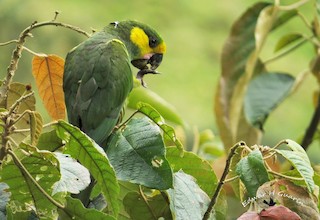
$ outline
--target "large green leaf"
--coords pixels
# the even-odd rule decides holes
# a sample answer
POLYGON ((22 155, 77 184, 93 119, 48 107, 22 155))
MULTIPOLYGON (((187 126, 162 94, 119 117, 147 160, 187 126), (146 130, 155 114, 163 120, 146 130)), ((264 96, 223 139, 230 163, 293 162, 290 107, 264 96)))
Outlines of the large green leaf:
POLYGON ((178 138, 177 137, 173 128, 167 124, 166 124, 164 120, 158 111, 151 106, 149 104, 140 102, 140 103, 137 104, 138 111, 144 114, 148 117, 155 123, 160 127, 163 132, 164 141, 165 140, 166 140, 174 144, 180 151, 181 155, 183 155, 183 148, 182 144, 178 138))
POLYGON ((288 150, 276 149, 276 152, 280 154, 289 161, 292 165, 300 174, 303 178, 306 185, 309 191, 309 192, 313 192, 315 185, 313 178, 314 174, 314 170, 312 169, 310 161, 305 151, 300 145, 295 142, 291 140, 287 139, 286 141, 288 147, 292 150, 288 150))
POLYGON ((59 162, 60 166, 61 179, 53 185, 53 190, 52 194, 54 194, 60 192, 69 192, 74 194, 78 194, 81 190, 85 189, 90 183, 91 180, 89 171, 74 159, 68 155, 57 152, 54 153, 59 162))
POLYGON ((180 171, 174 174, 174 185, 173 189, 167 190, 168 195, 170 202, 170 208, 173 216, 175 216, 175 219, 202 219, 203 216, 209 204, 210 200, 207 194, 203 191, 201 189, 196 183, 194 178, 190 175, 186 174, 182 171, 180 171))
MULTIPOLYGON (((230 147, 240 139, 245 141, 249 144, 257 143, 261 135, 258 130, 247 124, 239 121, 239 111, 241 114, 242 102, 238 107, 234 101, 242 98, 242 91, 238 93, 235 89, 242 90, 246 85, 247 81, 252 76, 249 76, 247 80, 241 80, 242 86, 237 86, 241 77, 246 73, 247 62, 252 60, 251 55, 255 49, 256 42, 255 38, 256 24, 262 10, 271 4, 259 2, 245 12, 233 25, 229 36, 224 45, 221 58, 221 65, 222 71, 217 90, 215 101, 215 113, 222 140, 226 148, 230 147), (237 124, 242 127, 239 130, 246 133, 237 134, 237 124), (248 134, 250 134, 251 138, 248 138, 248 134), (231 119, 236 116, 235 120, 231 119), (230 113, 235 111, 235 114, 230 113)), ((264 69, 263 65, 259 65, 256 69, 264 69)), ((255 58, 253 63, 255 63, 256 57, 255 58)))
POLYGON ((261 152, 259 150, 255 150, 251 152, 250 152, 248 156, 245 157, 240 160, 236 167, 236 172, 240 177, 241 180, 245 186, 248 193, 248 196, 252 198, 253 197, 255 196, 258 189, 261 185, 269 180, 268 174, 266 169, 264 165, 264 163, 261 152))
MULTIPOLYGON (((12 211, 28 211, 32 210, 32 206, 35 206, 36 214, 43 219, 53 219, 56 213, 56 208, 47 198, 35 185, 26 174, 23 170, 18 167, 12 160, 8 161, 3 161, 1 173, 1 181, 2 181, 8 184, 11 197, 9 204, 12 211)), ((27 145, 20 145, 20 150, 16 153, 21 155, 20 160, 23 165, 26 169, 42 188, 51 196, 53 184, 58 181, 60 177, 59 168, 59 163, 53 154, 47 151, 39 151, 35 148, 27 145)))
POLYGON ((106 154, 96 143, 76 127, 69 124, 61 120, 57 122, 56 127, 57 133, 60 138, 66 141, 65 149, 64 153, 69 154, 74 158, 80 161, 80 163, 88 169, 101 188, 102 192, 105 197, 107 201, 109 210, 113 213, 114 216, 118 216, 119 208, 118 200, 117 200, 119 193, 119 187, 114 170, 110 164, 106 154))
POLYGON ((280 102, 288 96, 293 85, 295 80, 292 76, 288 74, 278 73, 265 73, 257 76, 250 82, 245 98, 244 105, 244 109, 247 120, 254 126, 262 129, 264 123, 267 117, 275 107, 279 105, 280 102))
POLYGON ((125 197, 123 201, 125 208, 126 206, 126 211, 130 214, 130 218, 133 220, 150 219, 158 219, 162 218, 168 220, 172 219, 172 218, 169 206, 167 202, 164 197, 160 194, 158 194, 150 196, 145 195, 141 195, 141 193, 135 192, 129 192, 125 197))
POLYGON ((125 197, 128 193, 135 192, 139 192, 139 186, 136 184, 134 184, 129 182, 119 181, 120 189, 120 193, 119 197, 120 203, 120 210, 118 218, 120 220, 129 220, 131 219, 129 214, 126 212, 125 207, 123 203, 123 201, 125 197))
POLYGON ((172 172, 168 162, 165 156, 165 147, 158 126, 153 124, 148 118, 145 117, 141 118, 137 118, 131 119, 122 132, 118 132, 113 135, 107 150, 107 154, 113 167, 114 167, 118 179, 140 184, 148 187, 162 190, 172 187, 172 172))
POLYGON ((192 176, 197 180, 197 183, 203 191, 204 191, 210 196, 212 196, 216 187, 217 182, 217 178, 210 164, 206 161, 202 159, 195 154, 190 152, 185 152, 182 158, 178 149, 174 147, 167 147, 167 158, 174 172, 178 172, 179 170, 183 170, 183 172, 192 176))
POLYGON ((180 116, 174 106, 173 106, 157 94, 152 91, 141 86, 134 88, 129 95, 128 100, 128 107, 134 109, 138 109, 137 105, 139 102, 143 102, 147 103, 157 109, 163 117, 167 120, 180 125, 184 125, 185 123, 180 116))
POLYGON ((81 202, 78 199, 74 199, 70 197, 67 197, 67 201, 66 205, 63 209, 59 208, 58 211, 60 215, 59 217, 64 220, 111 220, 115 220, 114 216, 109 215, 94 209, 89 209, 85 208, 81 202))

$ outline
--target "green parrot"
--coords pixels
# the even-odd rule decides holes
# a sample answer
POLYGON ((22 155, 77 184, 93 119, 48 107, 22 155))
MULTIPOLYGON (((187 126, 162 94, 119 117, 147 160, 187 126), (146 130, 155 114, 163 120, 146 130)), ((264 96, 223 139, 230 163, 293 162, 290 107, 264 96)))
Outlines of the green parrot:
POLYGON ((159 73, 155 70, 160 64, 166 50, 166 46, 163 40, 155 30, 142 23, 134 21, 124 21, 120 22, 112 22, 101 31, 96 33, 70 51, 66 57, 63 80, 63 88, 65 95, 65 100, 69 122, 78 127, 95 141, 98 145, 102 146, 105 142, 117 123, 125 101, 133 86, 133 77, 130 64, 140 69, 137 74, 137 78, 141 80, 141 84, 144 85, 143 79, 143 75, 150 73, 154 74, 159 73))

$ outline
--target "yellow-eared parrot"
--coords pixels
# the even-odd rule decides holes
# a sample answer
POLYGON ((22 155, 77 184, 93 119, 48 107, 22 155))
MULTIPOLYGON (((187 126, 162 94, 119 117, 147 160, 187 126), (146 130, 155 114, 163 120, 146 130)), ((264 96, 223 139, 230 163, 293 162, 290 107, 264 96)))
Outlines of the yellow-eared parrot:
POLYGON ((66 57, 63 80, 63 88, 65 95, 65 100, 69 122, 78 127, 102 147, 105 142, 117 123, 125 101, 133 86, 133 77, 130 64, 138 68, 137 78, 141 80, 143 86, 143 75, 149 73, 153 74, 158 73, 156 69, 160 64, 167 47, 160 35, 152 28, 142 23, 135 21, 122 21, 120 22, 112 22, 101 31, 95 33, 89 38, 70 51, 66 57))

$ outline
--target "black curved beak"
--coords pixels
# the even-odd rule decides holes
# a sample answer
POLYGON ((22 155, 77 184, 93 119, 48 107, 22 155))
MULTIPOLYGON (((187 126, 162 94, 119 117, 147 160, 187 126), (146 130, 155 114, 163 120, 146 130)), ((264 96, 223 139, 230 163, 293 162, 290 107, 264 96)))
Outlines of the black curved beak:
POLYGON ((161 64, 163 58, 163 54, 157 54, 159 53, 155 54, 149 59, 148 63, 151 65, 151 69, 154 70, 161 64))
POLYGON ((158 53, 153 55, 148 59, 139 59, 133 60, 131 61, 132 65, 141 70, 146 69, 148 69, 155 70, 161 63, 163 58, 163 54, 160 54, 158 53), (148 66, 148 64, 150 64, 150 69, 148 66))
POLYGON ((131 62, 134 67, 141 69, 138 72, 136 77, 141 81, 142 86, 146 87, 146 85, 143 80, 143 76, 146 74, 158 74, 160 73, 156 71, 157 67, 161 64, 163 58, 163 54, 157 53, 155 54, 154 54, 148 59, 140 59, 132 60, 131 62))

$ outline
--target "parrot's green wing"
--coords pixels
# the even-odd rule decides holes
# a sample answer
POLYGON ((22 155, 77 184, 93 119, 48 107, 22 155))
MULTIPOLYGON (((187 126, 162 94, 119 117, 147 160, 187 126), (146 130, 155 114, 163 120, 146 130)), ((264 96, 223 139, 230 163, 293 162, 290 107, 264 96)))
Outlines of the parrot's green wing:
POLYGON ((77 126, 100 145, 107 139, 117 122, 125 100, 132 88, 133 80, 128 53, 126 47, 120 40, 108 38, 104 32, 99 32, 78 46, 67 55, 65 65, 64 82, 63 86, 64 88, 66 105, 68 113, 68 118, 70 123, 77 126))

